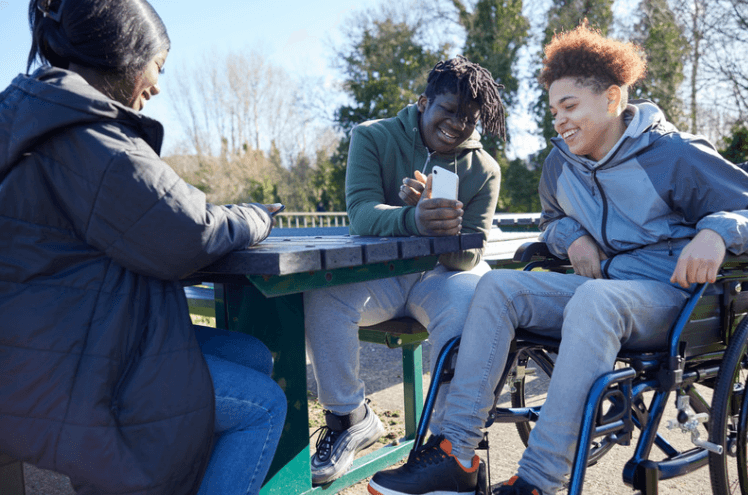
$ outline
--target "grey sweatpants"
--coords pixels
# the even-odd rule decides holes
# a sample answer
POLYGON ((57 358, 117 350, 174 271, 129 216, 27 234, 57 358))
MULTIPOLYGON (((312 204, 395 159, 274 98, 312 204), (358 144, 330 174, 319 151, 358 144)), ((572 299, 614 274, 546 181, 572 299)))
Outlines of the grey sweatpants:
MULTIPOLYGON (((304 306, 307 350, 317 382, 319 400, 324 408, 341 415, 351 412, 362 404, 365 397, 364 384, 359 375, 359 352, 358 327, 376 324, 393 318, 409 316, 417 320, 427 328, 432 349, 431 354, 432 368, 439 351, 449 339, 461 333, 475 288, 481 276, 491 270, 484 261, 470 271, 451 271, 439 264, 431 271, 304 292, 304 306)), ((441 416, 437 413, 432 421, 431 430, 438 433, 441 416)), ((445 399, 445 390, 440 393, 440 403, 445 399)), ((437 407, 437 411, 444 412, 444 407, 437 407)))
POLYGON ((531 432, 529 445, 519 463, 519 476, 548 494, 555 493, 570 470, 585 400, 590 387, 599 376, 612 369, 617 355, 622 346, 628 349, 649 349, 663 347, 670 327, 689 295, 667 283, 650 280, 596 280, 575 275, 507 270, 494 270, 483 277, 476 289, 462 336, 455 373, 446 401, 441 432, 453 443, 453 454, 459 458, 470 459, 482 436, 481 432, 493 401, 493 393, 506 363, 510 344, 518 327, 543 335, 562 339, 541 417, 531 432))

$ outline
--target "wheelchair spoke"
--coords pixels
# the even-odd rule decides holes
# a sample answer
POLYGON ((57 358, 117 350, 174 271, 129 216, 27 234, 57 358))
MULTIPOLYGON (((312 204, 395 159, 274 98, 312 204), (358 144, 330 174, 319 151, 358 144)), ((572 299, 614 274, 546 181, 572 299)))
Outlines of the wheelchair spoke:
POLYGON ((713 396, 711 425, 709 433, 711 441, 723 447, 724 454, 710 453, 709 462, 713 490, 714 494, 731 494, 748 493, 748 470, 746 450, 746 440, 748 417, 748 394, 745 393, 748 382, 748 319, 744 319, 738 326, 725 353, 713 396))

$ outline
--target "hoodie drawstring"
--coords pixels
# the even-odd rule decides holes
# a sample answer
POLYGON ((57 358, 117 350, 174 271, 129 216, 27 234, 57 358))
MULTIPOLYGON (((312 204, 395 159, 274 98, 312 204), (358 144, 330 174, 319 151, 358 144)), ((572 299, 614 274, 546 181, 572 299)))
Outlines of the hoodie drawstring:
POLYGON ((423 174, 426 175, 426 171, 427 167, 430 162, 432 155, 436 152, 434 151, 429 151, 428 154, 427 158, 424 164, 422 171, 423 174))

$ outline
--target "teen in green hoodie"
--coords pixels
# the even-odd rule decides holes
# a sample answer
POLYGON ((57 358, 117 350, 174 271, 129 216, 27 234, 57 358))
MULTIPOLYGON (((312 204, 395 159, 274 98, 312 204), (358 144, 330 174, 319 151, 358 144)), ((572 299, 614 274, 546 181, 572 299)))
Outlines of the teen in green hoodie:
MULTIPOLYGON (((487 70, 461 57, 437 63, 429 74, 426 90, 417 103, 401 110, 395 118, 365 122, 353 130, 347 167, 346 194, 351 234, 384 236, 455 235, 461 232, 480 232, 488 236, 499 193, 500 171, 497 162, 482 148, 476 126, 479 120, 485 133, 505 138, 504 113, 497 85, 487 70), (438 165, 459 175, 458 200, 430 198, 431 171, 438 165)), ((405 316, 415 318, 429 330, 431 346, 438 351, 445 342, 460 333, 478 279, 490 269, 482 260, 483 248, 441 256, 436 267, 431 271, 307 292, 304 296, 307 348, 317 382, 319 399, 326 411, 326 427, 322 430, 312 462, 312 477, 315 484, 326 483, 341 476, 350 466, 356 452, 375 442, 385 430, 365 401, 364 383, 358 376, 359 356, 358 327, 405 316)), ((432 422, 432 431, 438 435, 440 419, 437 415, 432 422)))

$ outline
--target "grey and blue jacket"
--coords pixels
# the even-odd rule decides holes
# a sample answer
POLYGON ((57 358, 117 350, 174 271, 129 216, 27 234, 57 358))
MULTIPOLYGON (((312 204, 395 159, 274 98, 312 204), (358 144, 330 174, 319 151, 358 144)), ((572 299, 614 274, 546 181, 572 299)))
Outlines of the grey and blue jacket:
POLYGON ((553 138, 554 149, 545 161, 539 188, 542 207, 541 238, 557 256, 566 257, 569 246, 581 236, 590 235, 609 258, 601 263, 604 277, 614 279, 654 279, 668 282, 683 247, 702 229, 711 229, 720 234, 730 252, 740 254, 748 251, 748 174, 724 159, 705 138, 680 132, 668 122, 657 106, 647 100, 628 104, 625 114, 628 130, 600 162, 572 154, 561 137, 553 138))

